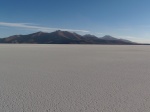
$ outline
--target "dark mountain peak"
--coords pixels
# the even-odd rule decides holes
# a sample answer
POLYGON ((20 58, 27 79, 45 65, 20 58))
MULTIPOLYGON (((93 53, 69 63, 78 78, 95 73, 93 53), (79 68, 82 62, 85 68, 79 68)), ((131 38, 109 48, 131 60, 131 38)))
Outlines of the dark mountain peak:
POLYGON ((110 40, 116 40, 118 39, 109 35, 104 35, 106 36, 101 37, 101 39, 110 40))
POLYGON ((53 31, 56 32, 65 32, 61 30, 55 30, 57 31, 53 31))
POLYGON ((78 34, 73 32, 65 31, 58 30, 54 32, 51 33, 54 34, 60 37, 64 37, 64 38, 76 40, 81 39, 82 36, 78 34))
POLYGON ((71 32, 64 31, 58 30, 54 32, 51 32, 59 36, 66 37, 65 34, 66 32, 69 33, 71 32))
POLYGON ((57 30, 51 33, 59 33, 57 34, 62 33, 72 33, 68 31, 57 30))
POLYGON ((41 36, 49 33, 40 31, 32 34, 28 34, 31 35, 32 37, 41 36))
POLYGON ((84 38, 94 40, 92 39, 97 39, 99 38, 94 35, 88 34, 87 34, 83 36, 84 38))
POLYGON ((87 34, 85 35, 83 36, 85 37, 97 37, 95 35, 87 34))

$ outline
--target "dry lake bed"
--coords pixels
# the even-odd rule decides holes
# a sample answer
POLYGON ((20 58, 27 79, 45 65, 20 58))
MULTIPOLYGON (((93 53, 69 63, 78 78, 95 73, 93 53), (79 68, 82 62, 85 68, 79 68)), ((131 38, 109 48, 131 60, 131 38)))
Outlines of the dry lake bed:
POLYGON ((14 44, 9 44, 5 45, 1 44, 0 47, 0 112, 150 112, 150 46, 145 46, 103 45, 38 45, 24 44, 20 45, 14 44))

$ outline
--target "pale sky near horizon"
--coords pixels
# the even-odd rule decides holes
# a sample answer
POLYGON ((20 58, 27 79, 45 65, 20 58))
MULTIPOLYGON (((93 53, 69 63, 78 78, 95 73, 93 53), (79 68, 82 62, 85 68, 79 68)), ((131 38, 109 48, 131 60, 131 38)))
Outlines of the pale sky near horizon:
POLYGON ((0 7, 0 38, 18 34, 26 34, 33 33, 39 31, 51 32, 57 30, 64 30, 76 32, 80 34, 92 34, 101 37, 105 35, 110 35, 118 38, 122 38, 138 42, 150 43, 150 0, 12 0, 1 0, 0 7))

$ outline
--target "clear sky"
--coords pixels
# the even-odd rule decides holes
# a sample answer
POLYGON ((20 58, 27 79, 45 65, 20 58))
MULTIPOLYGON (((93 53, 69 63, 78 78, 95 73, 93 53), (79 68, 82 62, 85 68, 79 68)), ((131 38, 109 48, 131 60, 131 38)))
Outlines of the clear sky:
POLYGON ((82 34, 93 34, 97 36, 101 37, 105 35, 110 35, 118 38, 122 38, 127 39, 138 42, 143 42, 150 43, 150 0, 1 0, 0 7, 0 38, 6 37, 11 35, 22 34, 27 34, 39 31, 51 32, 57 30, 66 30, 76 32, 82 34))

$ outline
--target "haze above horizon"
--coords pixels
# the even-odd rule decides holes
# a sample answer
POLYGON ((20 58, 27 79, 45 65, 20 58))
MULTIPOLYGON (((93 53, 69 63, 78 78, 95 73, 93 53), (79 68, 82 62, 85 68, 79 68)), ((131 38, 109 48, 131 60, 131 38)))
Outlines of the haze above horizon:
POLYGON ((18 0, 13 0, 13 2, 9 0, 2 0, 0 6, 0 14, 1 12, 0 21, 0 38, 7 37, 12 35, 21 34, 27 34, 39 31, 51 32, 57 30, 63 30, 76 32, 82 34, 92 34, 101 37, 105 35, 110 35, 117 38, 122 38, 137 42, 146 43, 150 43, 150 16, 149 12, 150 8, 150 0, 87 0, 30 0, 26 0, 22 1, 18 0))

